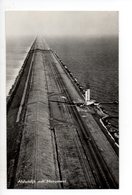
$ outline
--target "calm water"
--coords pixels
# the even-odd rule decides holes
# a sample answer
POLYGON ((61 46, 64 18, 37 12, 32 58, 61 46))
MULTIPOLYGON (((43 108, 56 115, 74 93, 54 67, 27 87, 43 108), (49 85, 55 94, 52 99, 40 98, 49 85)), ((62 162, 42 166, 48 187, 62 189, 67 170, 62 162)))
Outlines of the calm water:
POLYGON ((92 98, 98 101, 102 102, 106 102, 118 100, 118 39, 115 37, 110 37, 108 38, 93 38, 87 39, 89 38, 81 39, 74 38, 64 39, 65 38, 48 40, 48 42, 52 49, 56 51, 59 56, 72 72, 77 78, 80 83, 85 87, 89 85, 91 89, 91 94, 92 98))
POLYGON ((6 82, 6 93, 8 96, 8 93, 20 69, 23 64, 23 62, 28 52, 33 41, 33 38, 29 37, 28 38, 22 37, 18 38, 7 38, 6 43, 6 82))
MULTIPOLYGON (((94 38, 66 38, 47 38, 47 41, 50 47, 54 50, 75 76, 83 87, 90 86, 91 92, 91 98, 92 98, 100 102, 109 102, 118 101, 118 37, 94 38)), ((21 66, 33 40, 33 37, 19 38, 7 39, 7 94, 14 81, 17 74, 21 66)), ((107 106, 107 110, 111 111, 118 114, 117 108, 118 106, 114 104, 110 104, 110 106, 107 106)))

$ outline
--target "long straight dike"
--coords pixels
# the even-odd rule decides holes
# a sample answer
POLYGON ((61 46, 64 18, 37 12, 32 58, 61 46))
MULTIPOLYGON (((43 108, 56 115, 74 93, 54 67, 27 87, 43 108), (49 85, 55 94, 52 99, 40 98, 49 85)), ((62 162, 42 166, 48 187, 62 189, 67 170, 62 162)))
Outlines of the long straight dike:
POLYGON ((7 103, 7 188, 24 189, 106 189, 114 189, 118 188, 118 157, 111 145, 94 119, 88 107, 80 107, 79 104, 83 103, 84 99, 78 88, 55 53, 49 47, 42 38, 37 38, 34 42, 25 61, 19 77, 15 84, 7 103))

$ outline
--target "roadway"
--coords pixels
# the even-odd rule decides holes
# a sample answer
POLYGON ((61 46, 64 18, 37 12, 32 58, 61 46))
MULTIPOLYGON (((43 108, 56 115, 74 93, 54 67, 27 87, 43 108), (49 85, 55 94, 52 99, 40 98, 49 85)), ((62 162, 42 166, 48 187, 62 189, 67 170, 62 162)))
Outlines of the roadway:
POLYGON ((8 111, 7 115, 8 121, 7 127, 8 139, 8 188, 31 189, 33 188, 38 189, 100 189, 114 189, 118 188, 119 181, 118 180, 118 157, 106 136, 104 134, 92 115, 88 107, 80 107, 77 103, 83 103, 84 99, 77 86, 64 67, 56 55, 42 39, 36 39, 29 53, 27 66, 25 66, 21 77, 21 82, 18 83, 13 96, 8 107, 8 111), (12 144, 14 145, 10 150, 12 144))

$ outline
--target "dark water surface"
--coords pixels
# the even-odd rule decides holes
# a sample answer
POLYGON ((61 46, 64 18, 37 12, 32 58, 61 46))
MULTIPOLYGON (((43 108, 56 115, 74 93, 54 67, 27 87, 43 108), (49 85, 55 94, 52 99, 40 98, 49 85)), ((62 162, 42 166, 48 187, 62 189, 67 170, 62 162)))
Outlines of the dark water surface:
POLYGON ((104 38, 63 38, 49 39, 48 42, 51 48, 56 51, 57 54, 68 67, 82 85, 85 87, 89 84, 91 91, 91 96, 92 98, 101 102, 106 102, 118 100, 118 39, 115 37, 106 37, 104 38))

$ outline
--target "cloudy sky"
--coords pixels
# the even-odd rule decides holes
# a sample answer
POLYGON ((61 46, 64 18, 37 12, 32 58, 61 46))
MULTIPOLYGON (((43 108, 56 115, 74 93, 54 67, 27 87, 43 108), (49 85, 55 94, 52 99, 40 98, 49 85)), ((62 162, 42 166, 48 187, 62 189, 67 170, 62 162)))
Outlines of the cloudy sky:
POLYGON ((117 35, 118 33, 118 12, 108 11, 99 11, 95 12, 91 11, 87 12, 73 12, 63 11, 59 12, 55 11, 50 12, 46 11, 42 12, 36 11, 9 11, 7 12, 6 13, 6 35, 9 36, 33 35, 41 34, 45 35, 54 36, 101 36, 117 35))

